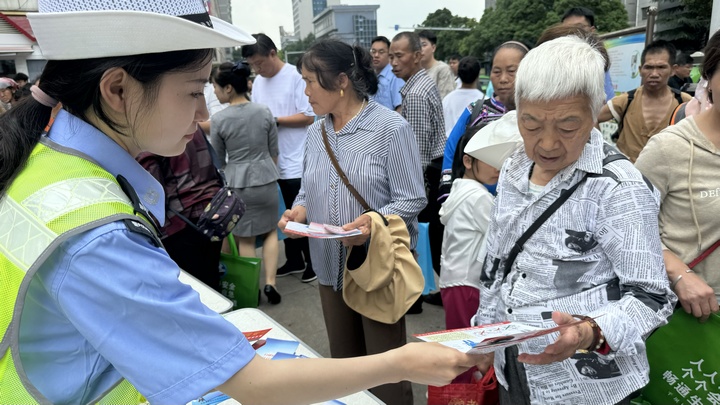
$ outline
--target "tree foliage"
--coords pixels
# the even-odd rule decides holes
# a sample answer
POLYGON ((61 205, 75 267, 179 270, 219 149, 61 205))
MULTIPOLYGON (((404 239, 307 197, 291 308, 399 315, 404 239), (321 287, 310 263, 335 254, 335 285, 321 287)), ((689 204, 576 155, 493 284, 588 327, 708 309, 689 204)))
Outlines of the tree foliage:
POLYGON ((672 42, 680 50, 691 53, 695 51, 700 50, 704 47, 708 39, 712 9, 712 0, 681 0, 679 5, 668 7, 669 3, 675 3, 674 1, 666 0, 662 0, 659 9, 657 20, 657 25, 656 38, 668 40, 672 42))
MULTIPOLYGON (((457 16, 453 15, 446 7, 429 14, 422 24, 422 27, 464 28, 473 28, 477 25, 477 21, 472 18, 457 16)), ((434 32, 437 37, 437 48, 435 54, 436 60, 442 60, 446 59, 451 55, 459 52, 462 40, 468 35, 468 31, 439 31, 435 30, 434 32)))
POLYGON ((628 27, 628 14, 621 0, 556 0, 553 7, 553 10, 557 16, 556 22, 559 22, 567 9, 574 7, 585 7, 591 9, 595 15, 595 24, 597 32, 600 34, 620 30, 628 27))
POLYGON ((298 61, 302 55, 302 53, 295 53, 298 52, 303 52, 307 50, 316 40, 315 35, 311 33, 303 39, 299 41, 288 44, 279 52, 278 57, 285 61, 287 55, 287 61, 291 64, 296 65, 298 61))
MULTIPOLYGON (((627 27, 627 12, 621 0, 497 0, 496 7, 486 9, 479 22, 466 17, 454 16, 448 9, 441 9, 429 14, 422 26, 450 27, 467 26, 471 28, 471 32, 460 32, 442 31, 436 32, 438 39, 436 58, 442 59, 453 53, 477 56, 488 61, 493 50, 502 43, 513 39, 532 46, 543 30, 552 25, 560 22, 560 19, 568 8, 581 6, 594 10, 596 28, 599 33, 615 31, 627 27)), ((686 0, 690 1, 708 1, 706 0, 686 0)))

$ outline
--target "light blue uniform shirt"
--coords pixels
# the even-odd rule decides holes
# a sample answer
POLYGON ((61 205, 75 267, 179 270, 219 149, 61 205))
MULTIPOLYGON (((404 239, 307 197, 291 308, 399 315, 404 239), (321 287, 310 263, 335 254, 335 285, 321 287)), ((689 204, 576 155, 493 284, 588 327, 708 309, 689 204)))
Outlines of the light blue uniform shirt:
MULTIPOLYGON (((58 246, 33 278, 25 301, 20 330, 20 348, 23 365, 31 382, 53 403, 80 404, 95 398, 124 375, 151 403, 182 404, 198 397, 225 382, 252 359, 255 352, 238 329, 202 304, 196 292, 178 281, 179 269, 163 249, 155 247, 148 237, 129 231, 122 222, 114 222, 74 236, 58 246)), ((62 110, 54 122, 49 138, 60 145, 83 153, 115 176, 122 174, 134 188, 150 212, 164 222, 164 195, 162 187, 124 149, 93 127, 62 110)))
POLYGON ((393 72, 390 63, 378 74, 378 90, 373 99, 378 103, 386 107, 391 110, 395 110, 402 102, 402 98, 400 94, 400 89, 404 86, 405 81, 395 76, 393 72))

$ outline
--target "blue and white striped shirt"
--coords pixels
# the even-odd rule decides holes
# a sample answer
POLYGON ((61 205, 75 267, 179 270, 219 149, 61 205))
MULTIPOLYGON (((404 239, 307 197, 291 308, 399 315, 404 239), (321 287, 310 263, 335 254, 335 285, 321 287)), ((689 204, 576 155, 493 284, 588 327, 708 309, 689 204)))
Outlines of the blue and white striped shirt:
MULTIPOLYGON (((336 134, 330 115, 309 127, 305 148, 301 189, 293 205, 301 205, 307 208, 307 221, 337 225, 343 225, 353 221, 362 214, 363 208, 342 182, 337 172, 332 165, 324 145, 320 125, 325 125, 329 143, 342 169, 351 183, 371 207, 383 214, 397 214, 404 219, 411 237, 411 249, 415 246, 417 239, 417 215, 426 205, 423 175, 417 143, 411 127, 400 115, 381 106, 372 100, 360 114, 351 120, 336 134)), ((346 250, 338 240, 309 239, 313 267, 321 284, 333 286, 335 290, 341 289, 346 250)))

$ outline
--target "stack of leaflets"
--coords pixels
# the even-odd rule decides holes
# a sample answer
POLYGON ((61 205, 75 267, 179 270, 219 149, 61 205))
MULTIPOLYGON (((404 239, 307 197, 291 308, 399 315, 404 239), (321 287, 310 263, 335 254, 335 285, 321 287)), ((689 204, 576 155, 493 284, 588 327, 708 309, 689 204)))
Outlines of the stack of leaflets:
POLYGON ((301 236, 313 238, 330 239, 344 238, 359 235, 363 234, 359 229, 345 230, 341 227, 332 225, 315 223, 313 222, 308 225, 290 221, 286 226, 284 232, 301 236))
POLYGON ((498 349, 516 345, 522 342, 558 331, 587 321, 578 320, 568 324, 544 329, 516 322, 504 322, 459 329, 447 330, 414 335, 421 340, 429 342, 437 342, 447 346, 452 347, 465 353, 476 354, 490 353, 498 349))
POLYGON ((306 358, 306 356, 295 354, 295 352, 299 346, 299 342, 295 341, 267 338, 265 344, 255 350, 257 354, 265 358, 273 360, 282 359, 302 358, 306 358))
POLYGON ((295 352, 299 346, 299 342, 297 341, 285 340, 270 338, 263 340, 259 340, 272 329, 264 329, 262 330, 243 332, 243 333, 248 341, 253 344, 257 354, 265 358, 273 360, 279 359, 300 358, 306 358, 306 356, 295 354, 295 352))
MULTIPOLYGON (((278 360, 302 358, 307 358, 306 356, 294 353, 299 346, 299 341, 294 341, 269 338, 263 340, 259 340, 264 336, 272 329, 264 329, 262 330, 252 331, 243 333, 250 343, 254 343, 253 345, 256 349, 256 353, 265 358, 273 360, 278 360)), ((238 404, 230 398, 230 397, 218 391, 214 391, 206 394, 200 398, 191 402, 191 405, 212 405, 221 404, 228 400, 227 404, 238 404)), ((337 400, 330 400, 319 405, 347 405, 337 400)))

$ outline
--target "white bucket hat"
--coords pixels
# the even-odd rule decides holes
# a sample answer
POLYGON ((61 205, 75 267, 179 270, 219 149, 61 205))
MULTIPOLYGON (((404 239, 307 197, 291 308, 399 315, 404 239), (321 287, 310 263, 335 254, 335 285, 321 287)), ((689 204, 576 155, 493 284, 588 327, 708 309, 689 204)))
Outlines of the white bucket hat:
POLYGON ((256 43, 255 39, 246 32, 217 18, 209 16, 203 0, 38 0, 38 13, 28 13, 27 15, 43 55, 50 60, 66 60, 121 56, 193 49, 232 47, 256 43))
POLYGON ((500 170, 506 158, 519 146, 523 143, 523 141, 518 128, 516 111, 510 111, 499 119, 492 122, 477 132, 470 140, 465 148, 463 152, 500 170))

